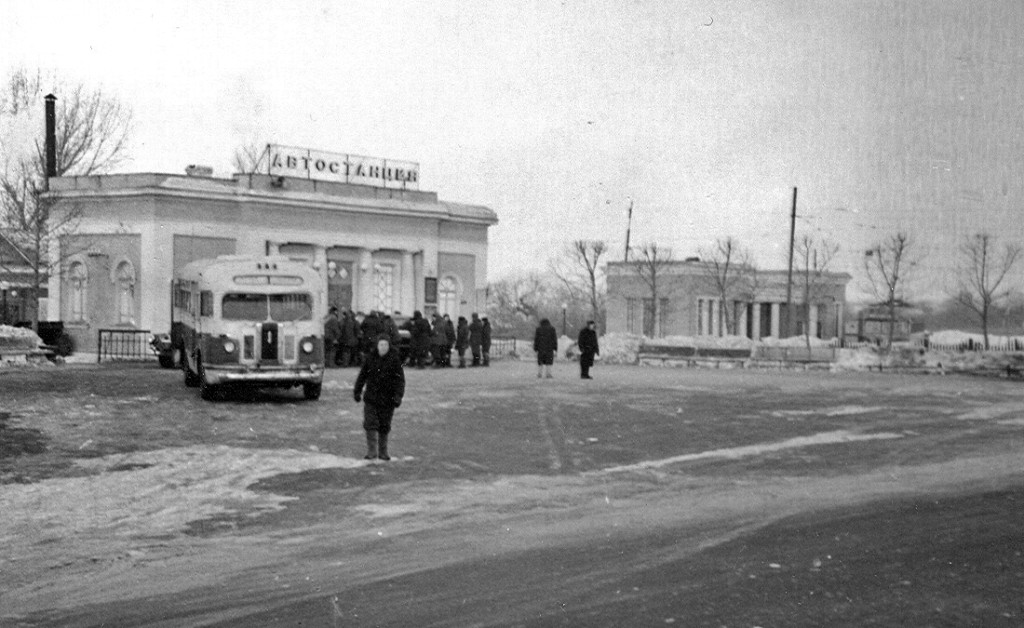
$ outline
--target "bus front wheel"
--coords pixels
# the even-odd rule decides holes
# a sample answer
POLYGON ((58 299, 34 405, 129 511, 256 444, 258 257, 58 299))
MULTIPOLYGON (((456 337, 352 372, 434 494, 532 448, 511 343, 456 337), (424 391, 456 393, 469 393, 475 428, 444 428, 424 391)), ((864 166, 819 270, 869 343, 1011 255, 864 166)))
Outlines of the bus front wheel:
POLYGON ((190 368, 187 357, 180 350, 176 350, 176 352, 179 356, 180 365, 184 375, 184 382, 187 387, 192 388, 198 387, 200 384, 199 376, 190 368))
POLYGON ((217 397, 218 388, 214 385, 208 383, 205 375, 204 368, 202 364, 201 358, 197 358, 197 361, 199 373, 198 377, 199 381, 200 393, 201 398, 208 401, 215 400, 217 397))

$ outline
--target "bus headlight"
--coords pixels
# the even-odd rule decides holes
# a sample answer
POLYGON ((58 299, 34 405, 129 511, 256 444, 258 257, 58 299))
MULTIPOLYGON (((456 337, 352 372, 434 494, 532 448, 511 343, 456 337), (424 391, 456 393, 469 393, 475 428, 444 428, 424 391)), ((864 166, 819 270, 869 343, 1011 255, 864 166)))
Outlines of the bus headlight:
POLYGON ((304 340, 301 344, 301 348, 303 352, 308 354, 312 353, 314 349, 314 343, 310 340, 304 340))
POLYGON ((225 340, 223 343, 223 348, 226 353, 231 354, 236 350, 236 343, 232 340, 225 340))

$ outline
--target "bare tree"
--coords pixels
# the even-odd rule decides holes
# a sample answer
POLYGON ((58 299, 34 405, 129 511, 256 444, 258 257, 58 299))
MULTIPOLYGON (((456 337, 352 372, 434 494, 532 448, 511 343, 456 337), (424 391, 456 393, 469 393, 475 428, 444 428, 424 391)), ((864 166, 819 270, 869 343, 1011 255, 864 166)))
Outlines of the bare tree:
POLYGON ((552 271, 565 288, 573 300, 584 299, 588 302, 592 320, 600 321, 604 305, 604 278, 600 266, 601 257, 608 251, 607 244, 603 241, 576 240, 567 245, 562 258, 554 260, 549 264, 552 271))
POLYGON ((802 277, 804 333, 806 344, 810 349, 810 336, 812 331, 810 327, 810 311, 815 301, 822 298, 831 282, 827 281, 825 275, 839 251, 839 246, 825 239, 816 240, 809 235, 805 235, 794 244, 794 252, 797 257, 798 268, 802 277))
POLYGON ((265 153, 268 147, 250 141, 236 148, 233 158, 233 164, 237 173, 250 174, 256 173, 260 166, 265 153))
POLYGON ((38 304, 40 291, 48 275, 59 272, 66 254, 55 258, 50 255, 51 245, 74 233, 80 220, 80 208, 63 206, 58 213, 44 194, 47 189, 45 145, 40 138, 43 134, 43 111, 44 85, 51 83, 58 97, 55 113, 56 133, 56 175, 87 175, 110 171, 127 158, 127 141, 131 127, 131 112, 116 99, 81 85, 70 85, 20 69, 12 73, 4 92, 0 93, 0 127, 3 131, 0 146, 0 237, 19 252, 20 260, 31 269, 33 279, 29 290, 33 329, 38 329, 38 304))
MULTIPOLYGON (((659 247, 656 243, 649 243, 632 249, 629 263, 635 273, 648 288, 650 296, 650 306, 645 308, 645 316, 650 315, 652 320, 650 325, 651 337, 661 337, 663 332, 661 326, 662 306, 661 301, 667 291, 667 286, 662 280, 673 260, 670 248, 659 247)), ((644 331, 648 331, 648 325, 644 324, 644 331)))
POLYGON ((999 251, 995 241, 996 237, 986 233, 979 233, 967 239, 960 247, 961 263, 958 273, 957 303, 972 310, 980 319, 984 340, 984 348, 989 349, 989 321, 993 306, 1009 298, 1011 294, 1009 289, 1001 289, 1008 274, 1016 263, 1021 253, 1021 246, 1007 242, 999 251))
POLYGON ((897 308, 902 301, 909 273, 918 261, 912 259, 913 243, 908 233, 901 231, 874 245, 865 251, 864 262, 866 276, 871 290, 880 303, 888 308, 888 323, 887 346, 891 347, 895 328, 897 308))
POLYGON ((504 278, 488 285, 488 310, 493 317, 492 324, 496 329, 523 331, 536 325, 542 317, 542 312, 550 305, 552 288, 538 272, 504 278))
POLYGON ((741 247, 732 236, 716 240, 713 247, 699 250, 701 266, 707 280, 719 299, 721 316, 725 322, 727 335, 735 335, 737 319, 733 302, 739 299, 747 302, 753 298, 757 283, 757 273, 756 266, 749 251, 741 247))

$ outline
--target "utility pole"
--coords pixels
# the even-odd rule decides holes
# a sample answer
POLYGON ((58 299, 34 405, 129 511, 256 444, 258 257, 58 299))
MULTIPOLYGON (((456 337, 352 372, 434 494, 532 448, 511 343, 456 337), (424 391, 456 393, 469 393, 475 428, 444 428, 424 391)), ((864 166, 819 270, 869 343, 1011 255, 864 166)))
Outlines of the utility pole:
POLYGON ((785 326, 787 337, 793 336, 792 284, 793 263, 795 240, 795 227, 797 200, 797 188, 794 186, 792 204, 790 228, 789 256, 787 280, 786 307, 786 326, 785 326))
POLYGON ((625 247, 624 262, 629 262, 630 238, 631 222, 633 206, 633 201, 631 197, 628 209, 627 227, 625 243, 625 247))

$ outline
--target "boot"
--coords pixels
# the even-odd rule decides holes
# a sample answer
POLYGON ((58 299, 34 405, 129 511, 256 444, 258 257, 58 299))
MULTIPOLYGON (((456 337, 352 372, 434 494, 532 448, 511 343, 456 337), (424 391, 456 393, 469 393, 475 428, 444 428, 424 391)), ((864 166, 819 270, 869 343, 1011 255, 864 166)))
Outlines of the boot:
POLYGON ((367 453, 364 457, 364 459, 372 460, 378 458, 378 432, 373 430, 366 430, 367 453))
POLYGON ((388 461, 390 460, 387 449, 388 441, 388 434, 381 432, 379 435, 379 457, 381 460, 388 461))

